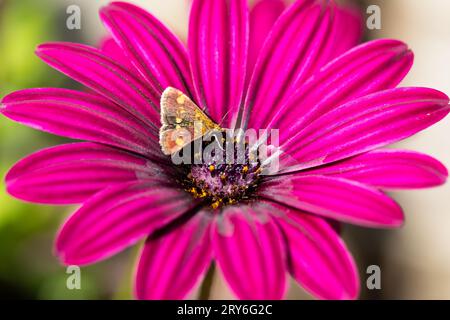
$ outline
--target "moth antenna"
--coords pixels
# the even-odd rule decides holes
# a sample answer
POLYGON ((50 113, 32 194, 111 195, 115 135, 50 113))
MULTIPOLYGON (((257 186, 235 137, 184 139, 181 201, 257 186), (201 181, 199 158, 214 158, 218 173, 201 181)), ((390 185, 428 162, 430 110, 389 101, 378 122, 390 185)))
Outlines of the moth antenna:
POLYGON ((227 112, 222 118, 219 124, 220 127, 222 127, 223 122, 230 112, 232 110, 228 110, 227 112))

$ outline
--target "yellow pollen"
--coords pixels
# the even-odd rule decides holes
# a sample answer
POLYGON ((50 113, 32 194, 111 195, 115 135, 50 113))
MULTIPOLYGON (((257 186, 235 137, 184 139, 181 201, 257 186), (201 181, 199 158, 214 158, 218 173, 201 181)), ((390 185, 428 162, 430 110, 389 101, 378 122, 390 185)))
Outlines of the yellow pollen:
POLYGON ((242 173, 244 173, 244 174, 248 172, 249 170, 248 166, 244 166, 242 169, 242 173))
POLYGON ((216 209, 220 206, 221 202, 220 200, 216 201, 215 202, 211 204, 211 207, 214 209, 216 209))
POLYGON ((209 167, 209 171, 212 172, 215 170, 215 166, 214 165, 210 165, 209 167))
POLYGON ((181 124, 183 120, 182 118, 177 117, 175 120, 177 124, 181 124))

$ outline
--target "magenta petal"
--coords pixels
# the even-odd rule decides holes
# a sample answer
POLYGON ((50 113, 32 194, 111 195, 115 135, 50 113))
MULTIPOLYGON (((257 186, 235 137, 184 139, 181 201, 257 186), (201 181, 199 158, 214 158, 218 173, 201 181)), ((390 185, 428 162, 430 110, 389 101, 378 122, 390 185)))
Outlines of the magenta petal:
MULTIPOLYGON (((316 73, 283 104, 279 106, 274 116, 270 118, 259 116, 252 120, 256 128, 273 128, 280 129, 280 142, 284 141, 297 131, 331 110, 350 100, 382 90, 394 88, 401 81, 411 68, 413 61, 413 55, 408 49, 407 45, 399 41, 382 39, 369 42, 357 47, 331 62, 320 71, 316 73)), ((269 111, 263 108, 261 111, 265 116, 269 111)))
MULTIPOLYGON (((291 96, 292 92, 306 81, 320 66, 329 61, 330 55, 329 44, 332 25, 332 6, 318 4, 310 5, 315 2, 306 0, 297 2, 282 14, 275 24, 265 44, 262 49, 251 78, 243 115, 242 127, 258 128, 252 124, 254 117, 248 122, 251 112, 258 112, 258 116, 267 117, 287 98, 291 96)), ((237 122, 237 126, 241 124, 240 118, 237 122)))
POLYGON ((135 289, 135 294, 138 299, 171 299, 176 300, 185 298, 206 271, 212 259, 212 252, 210 236, 210 218, 205 217, 200 213, 184 225, 167 234, 155 239, 149 238, 146 242, 140 258, 136 276, 135 289))
POLYGON ((145 80, 160 92, 169 86, 176 87, 192 97, 193 89, 187 51, 181 41, 158 20, 153 16, 144 10, 131 4, 122 2, 114 2, 101 10, 101 18, 108 28, 126 55, 130 58, 131 62, 145 80))
POLYGON ((16 121, 36 129, 71 138, 101 143, 119 147, 145 155, 152 155, 159 156, 158 149, 158 142, 156 138, 156 133, 141 121, 117 105, 108 100, 96 95, 66 89, 48 88, 30 89, 15 92, 5 97, 2 101, 1 113, 16 121))
POLYGON ((213 233, 213 243, 215 256, 220 269, 229 285, 239 299, 282 299, 286 289, 286 270, 281 236, 268 212, 256 212, 250 207, 230 207, 224 211, 224 220, 217 220, 215 229, 213 233), (264 216, 258 218, 258 214, 264 216))
POLYGON ((300 172, 299 174, 310 175, 329 175, 348 179, 386 189, 396 189, 427 188, 444 184, 448 176, 448 172, 445 166, 437 160, 425 154, 406 150, 396 150, 387 149, 383 150, 377 150, 366 153, 326 166, 300 172))
POLYGON ((145 159, 121 150, 91 143, 73 143, 42 150, 27 157, 17 163, 8 173, 5 179, 8 192, 12 195, 23 200, 39 203, 58 204, 71 204, 80 203, 110 185, 143 179, 149 179, 153 177, 157 169, 145 159))
POLYGON ((39 57, 51 66, 70 77, 104 96, 126 109, 130 113, 134 115, 143 121, 154 127, 159 125, 160 121, 159 108, 160 93, 155 89, 150 87, 144 83, 122 66, 103 54, 97 49, 84 45, 69 43, 47 43, 39 46, 36 52, 39 57))
POLYGON ((108 36, 104 38, 103 38, 99 45, 99 48, 102 53, 109 57, 115 62, 129 69, 133 69, 133 67, 130 63, 129 59, 125 56, 124 52, 115 41, 112 37, 108 36))
POLYGON ((342 240, 329 224, 324 219, 305 213, 295 211, 285 208, 279 208, 286 212, 286 217, 277 219, 278 224, 284 233, 289 255, 289 268, 292 275, 301 285, 313 295, 322 299, 356 299, 359 293, 359 283, 358 272, 354 260, 342 240))
POLYGON ((133 182, 108 188, 92 197, 74 214, 67 221, 60 232, 56 244, 56 250, 63 263, 68 264, 85 265, 108 257, 135 243, 140 239, 150 234, 186 212, 194 208, 195 204, 187 193, 163 186, 161 181, 152 181, 148 182, 133 182))
POLYGON ((360 43, 364 30, 364 25, 365 23, 363 15, 360 8, 352 7, 337 7, 335 11, 335 15, 333 23, 333 34, 331 38, 334 40, 333 47, 333 52, 332 56, 335 57, 345 52, 360 43))
POLYGON ((253 72, 254 67, 259 54, 262 47, 275 22, 286 8, 286 3, 282 0, 259 0, 255 5, 250 12, 250 26, 249 47, 247 71, 247 77, 250 77, 253 72))
POLYGON ((189 30, 189 52, 196 91, 199 103, 217 123, 221 123, 225 127, 229 127, 231 117, 235 114, 242 101, 246 70, 248 47, 248 9, 246 0, 195 0, 192 5, 189 30))
POLYGON ((398 204, 386 195, 375 188, 353 181, 335 177, 317 176, 297 176, 288 178, 284 177, 276 178, 265 183, 259 193, 262 197, 305 211, 313 213, 344 222, 370 227, 398 227, 402 224, 404 219, 402 210, 398 204))
POLYGON ((316 120, 299 131, 292 134, 290 138, 282 148, 287 153, 298 161, 300 168, 312 167, 333 162, 387 145, 409 137, 423 130, 444 118, 450 111, 449 100, 446 95, 436 90, 424 88, 398 88, 377 93, 354 100, 337 108, 316 120))

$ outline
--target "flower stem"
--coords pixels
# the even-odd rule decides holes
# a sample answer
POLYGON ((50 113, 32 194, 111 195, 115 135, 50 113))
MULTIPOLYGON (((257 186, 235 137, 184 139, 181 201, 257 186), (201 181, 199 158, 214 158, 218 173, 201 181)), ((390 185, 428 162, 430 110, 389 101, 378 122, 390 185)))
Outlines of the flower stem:
POLYGON ((199 296, 199 300, 208 300, 210 299, 214 277, 215 271, 215 265, 213 261, 210 266, 205 277, 201 286, 199 296))

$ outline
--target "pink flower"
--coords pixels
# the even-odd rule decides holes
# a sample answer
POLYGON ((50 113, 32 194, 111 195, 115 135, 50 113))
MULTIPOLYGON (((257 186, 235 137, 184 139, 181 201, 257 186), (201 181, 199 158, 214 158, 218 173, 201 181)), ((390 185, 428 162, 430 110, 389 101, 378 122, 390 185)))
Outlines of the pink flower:
MULTIPOLYGON (((84 265, 104 259, 147 237, 136 274, 136 297, 143 299, 179 299, 185 297, 204 275, 212 261, 216 261, 227 282, 237 297, 244 299, 278 299, 284 297, 288 272, 315 297, 330 299, 356 298, 360 289, 356 267, 342 240, 332 226, 336 220, 371 227, 399 227, 403 221, 402 209, 381 190, 401 188, 423 188, 443 184, 448 176, 446 168, 434 158, 413 151, 378 149, 421 131, 445 117, 450 111, 446 94, 428 88, 395 88, 411 68, 413 55, 404 43, 394 40, 376 40, 353 48, 361 34, 357 15, 329 4, 308 0, 298 1, 281 14, 283 3, 263 0, 249 13, 245 0, 197 0, 192 3, 188 49, 162 24, 150 14, 130 4, 117 2, 102 9, 101 18, 123 52, 115 56, 84 45, 68 43, 51 43, 38 46, 37 53, 45 62, 91 89, 93 93, 51 88, 22 90, 3 98, 1 113, 14 120, 40 130, 75 139, 89 141, 62 145, 35 153, 16 164, 6 176, 7 190, 15 197, 32 202, 54 204, 84 204, 66 222, 59 234, 56 245, 57 252, 64 263, 84 265), (194 171, 205 184, 223 169, 207 170, 206 165, 176 166, 161 151, 158 141, 160 122, 159 104, 162 91, 169 86, 182 90, 204 109, 212 119, 228 127, 280 129, 280 144, 288 160, 277 175, 246 179, 248 190, 235 195, 238 202, 213 209, 210 198, 192 197, 184 182, 194 171)), ((224 187, 232 187, 245 173, 236 165, 230 169, 224 187)))

